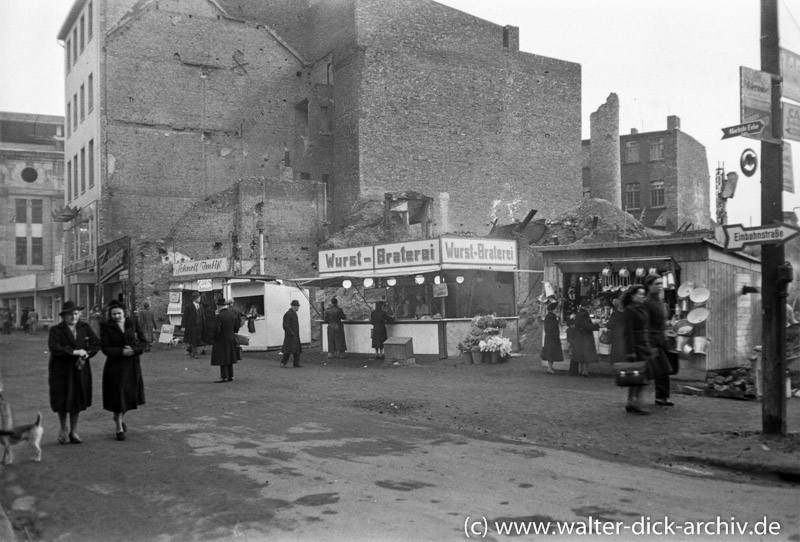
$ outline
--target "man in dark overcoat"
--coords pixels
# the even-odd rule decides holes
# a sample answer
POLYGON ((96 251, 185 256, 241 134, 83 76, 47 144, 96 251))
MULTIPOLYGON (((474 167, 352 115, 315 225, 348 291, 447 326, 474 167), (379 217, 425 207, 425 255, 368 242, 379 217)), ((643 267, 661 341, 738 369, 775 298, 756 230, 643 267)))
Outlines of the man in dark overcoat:
POLYGON ((293 367, 301 367, 299 361, 302 350, 299 332, 299 322, 297 314, 300 304, 298 300, 292 300, 290 308, 283 316, 283 320, 284 340, 282 350, 283 355, 281 361, 281 367, 286 367, 290 355, 293 355, 293 367))
POLYGON ((231 382, 233 379, 233 366, 237 360, 235 338, 235 333, 238 328, 239 316, 229 309, 224 298, 219 298, 216 303, 218 311, 215 322, 214 338, 211 356, 211 366, 220 366, 220 380, 214 381, 219 383, 226 382, 231 382))
POLYGON ((202 336, 204 328, 204 317, 203 308, 200 302, 200 294, 197 292, 193 292, 191 301, 185 308, 182 317, 182 325, 184 329, 184 341, 187 345, 187 354, 191 357, 197 357, 197 349, 202 343, 202 336))
POLYGON ((671 369, 667 352, 668 350, 665 331, 665 319, 663 297, 663 284, 661 275, 648 275, 645 279, 645 285, 647 289, 647 296, 643 304, 648 313, 649 321, 649 338, 653 353, 653 365, 652 369, 655 391, 655 404, 662 406, 674 406, 674 402, 670 401, 670 381, 669 374, 671 369))

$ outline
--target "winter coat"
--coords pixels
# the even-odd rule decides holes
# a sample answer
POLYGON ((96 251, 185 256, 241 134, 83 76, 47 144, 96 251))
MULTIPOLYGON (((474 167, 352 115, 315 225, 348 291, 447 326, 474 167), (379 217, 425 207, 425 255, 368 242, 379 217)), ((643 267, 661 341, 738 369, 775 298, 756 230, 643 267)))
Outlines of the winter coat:
POLYGON ((285 354, 300 354, 302 350, 299 332, 299 322, 297 312, 291 308, 284 314, 282 324, 284 332, 284 340, 282 348, 282 352, 285 354))
POLYGON ((142 332, 145 339, 148 343, 153 343, 153 332, 156 327, 156 325, 153 312, 148 309, 139 309, 137 317, 139 327, 142 332))
POLYGON ((123 413, 145 404, 144 386, 140 362, 140 356, 144 351, 147 345, 147 341, 141 328, 136 320, 128 318, 124 322, 124 333, 115 321, 109 320, 101 325, 101 338, 102 350, 106 357, 102 379, 102 393, 104 410, 123 413), (134 352, 134 356, 123 356, 124 346, 130 346, 134 352))
POLYGON ((347 349, 343 321, 345 317, 343 310, 337 306, 333 305, 325 310, 324 320, 328 325, 327 332, 328 352, 333 353, 344 353, 347 349))
POLYGON ((662 303, 649 297, 642 303, 647 311, 649 320, 649 337, 651 346, 653 349, 653 356, 652 360, 653 364, 652 371, 655 378, 666 376, 671 373, 671 366, 667 353, 667 343, 665 333, 665 318, 662 303))
POLYGON ((633 303, 625 307, 624 313, 626 337, 626 357, 629 362, 643 361, 647 361, 647 374, 648 378, 652 378, 651 361, 652 355, 652 349, 649 337, 649 320, 648 311, 643 303, 639 304, 633 303))
POLYGON ((394 319, 389 316, 383 309, 376 309, 371 312, 370 319, 372 326, 372 347, 375 348, 382 349, 384 344, 388 337, 388 333, 386 324, 394 322, 394 319))
POLYGON ((201 343, 204 345, 212 345, 214 342, 216 323, 216 319, 215 308, 207 304, 203 304, 204 326, 201 333, 202 339, 201 343))
POLYGON ((239 315, 227 308, 222 308, 216 316, 211 361, 212 366, 230 365, 236 363, 237 358, 236 349, 235 334, 239 327, 239 315))
POLYGON ((564 360, 562 347, 560 337, 560 329, 557 316, 553 312, 548 312, 544 319, 544 343, 541 356, 543 360, 555 362, 564 360))
POLYGON ((626 333, 624 312, 619 310, 614 310, 606 326, 611 336, 610 351, 610 364, 627 362, 626 353, 626 333))
POLYGON ((202 343, 202 335, 205 325, 205 321, 203 315, 203 307, 200 303, 199 310, 195 308, 194 302, 190 302, 185 308, 182 317, 181 324, 184 330, 184 342, 196 346, 202 343))
POLYGON ((572 361, 582 364, 594 363, 598 361, 594 335, 593 331, 599 330, 599 324, 592 322, 589 312, 584 309, 580 309, 576 314, 574 326, 574 333, 572 351, 572 361))
POLYGON ((78 357, 72 354, 74 350, 84 349, 92 357, 101 349, 100 340, 87 323, 80 321, 76 322, 76 331, 74 336, 64 321, 50 328, 48 336, 48 347, 50 354, 48 365, 48 377, 50 405, 53 412, 76 413, 87 409, 92 404, 92 377, 90 364, 88 359, 81 370, 77 369, 76 364, 78 357))

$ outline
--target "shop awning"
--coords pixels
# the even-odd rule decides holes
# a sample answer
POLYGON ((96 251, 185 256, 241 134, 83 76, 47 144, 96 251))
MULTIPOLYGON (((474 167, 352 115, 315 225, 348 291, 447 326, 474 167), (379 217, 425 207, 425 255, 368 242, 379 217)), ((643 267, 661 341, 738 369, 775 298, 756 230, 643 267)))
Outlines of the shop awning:
POLYGON ((564 273, 596 273, 601 271, 610 264, 614 270, 618 270, 623 267, 633 270, 640 267, 647 269, 654 267, 660 271, 670 270, 675 271, 680 270, 680 265, 670 256, 653 256, 651 257, 615 259, 593 259, 565 260, 555 261, 554 264, 564 273))

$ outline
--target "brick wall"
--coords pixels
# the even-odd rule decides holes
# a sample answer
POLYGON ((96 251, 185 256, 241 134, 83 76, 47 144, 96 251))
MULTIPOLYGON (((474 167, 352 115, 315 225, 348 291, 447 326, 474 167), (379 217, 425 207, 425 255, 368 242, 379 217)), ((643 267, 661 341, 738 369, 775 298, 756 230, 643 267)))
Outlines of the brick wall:
POLYGON ((678 170, 678 223, 689 222, 693 223, 696 229, 709 228, 711 224, 710 207, 710 185, 711 181, 705 147, 698 142, 692 137, 680 131, 676 131, 676 141, 679 159, 677 164, 678 170))

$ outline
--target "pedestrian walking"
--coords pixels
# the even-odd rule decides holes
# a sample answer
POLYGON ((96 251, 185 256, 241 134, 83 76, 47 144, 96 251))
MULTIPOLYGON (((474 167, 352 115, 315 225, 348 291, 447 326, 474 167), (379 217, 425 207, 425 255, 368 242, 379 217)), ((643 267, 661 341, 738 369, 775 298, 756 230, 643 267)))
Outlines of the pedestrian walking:
POLYGON ((284 332, 284 340, 282 348, 282 352, 281 367, 286 367, 290 355, 293 355, 293 367, 301 367, 300 362, 300 357, 302 350, 299 331, 299 322, 297 312, 300 308, 300 304, 298 300, 292 300, 289 310, 284 314, 282 324, 284 332))
POLYGON ((391 323, 395 320, 387 314, 383 309, 383 302, 378 301, 375 305, 375 309, 371 312, 370 319, 372 326, 372 346, 375 350, 376 355, 376 359, 384 359, 384 344, 388 337, 387 323, 391 323))
POLYGON ((344 353, 347 349, 343 321, 346 317, 345 314, 338 304, 338 298, 331 298, 331 305, 324 311, 324 322, 328 325, 327 332, 328 352, 327 356, 330 360, 334 355, 338 358, 344 357, 344 353))
POLYGON ((28 317, 30 310, 30 308, 26 306, 22 311, 21 316, 21 323, 23 330, 24 333, 27 334, 29 330, 28 321, 28 317))
POLYGON ((578 376, 589 377, 589 372, 588 368, 589 364, 597 362, 598 358, 594 335, 594 331, 599 330, 599 324, 593 321, 589 312, 591 308, 591 302, 588 297, 584 297, 581 301, 579 309, 575 317, 572 354, 572 361, 578 364, 578 376))
POLYGON ((89 316, 89 324, 96 336, 100 337, 100 327, 102 323, 105 319, 103 315, 102 307, 100 305, 96 305, 92 307, 89 316))
POLYGON ((49 399, 51 408, 59 416, 60 428, 58 439, 59 444, 73 443, 78 444, 82 443, 78 431, 79 414, 90 407, 92 403, 92 378, 90 360, 101 348, 100 340, 87 323, 80 321, 81 310, 85 307, 76 305, 73 301, 67 301, 60 312, 61 322, 50 328, 48 338, 48 347, 50 354, 48 366, 49 399))
POLYGON ((201 305, 203 309, 203 329, 201 333, 200 350, 200 355, 206 355, 206 347, 211 348, 213 344, 216 322, 216 315, 218 311, 218 307, 214 304, 206 302, 202 302, 201 305))
POLYGON ((150 308, 150 302, 144 301, 142 308, 138 311, 137 318, 137 322, 147 344, 146 350, 149 350, 154 340, 154 333, 157 329, 153 311, 150 308))
POLYGON ((236 308, 234 300, 231 298, 225 299, 227 308, 234 316, 235 320, 235 327, 234 331, 235 335, 236 359, 237 361, 242 359, 242 347, 237 334, 243 323, 245 317, 240 310, 236 308))
POLYGON ((216 304, 218 310, 215 319, 214 336, 211 357, 211 365, 220 367, 220 380, 214 381, 217 383, 232 382, 234 374, 233 366, 237 361, 235 334, 238 330, 240 319, 238 313, 229 308, 225 299, 218 298, 216 304))
POLYGON ((28 330, 29 335, 35 335, 36 333, 39 321, 39 317, 38 313, 34 307, 28 314, 27 318, 28 330))
POLYGON ((662 406, 674 406, 674 402, 670 401, 670 377, 671 367, 668 356, 668 350, 665 332, 665 307, 663 301, 663 284, 661 275, 652 274, 645 277, 645 285, 647 289, 647 296, 644 305, 648 313, 650 336, 650 344, 653 352, 652 363, 652 373, 655 390, 655 404, 662 406))
POLYGON ((205 325, 205 319, 202 305, 200 303, 200 293, 194 292, 191 297, 191 301, 187 305, 184 310, 182 317, 182 325, 184 329, 184 341, 187 345, 187 354, 191 357, 197 357, 198 353, 198 348, 202 342, 202 336, 205 325))
MULTIPOLYGON (((630 287, 623 296, 622 303, 624 310, 626 346, 626 358, 629 363, 645 362, 644 373, 650 379, 649 368, 652 353, 649 336, 649 321, 648 312, 644 305, 646 297, 646 287, 638 284, 630 287)), ((646 414, 650 413, 641 408, 641 395, 644 385, 629 386, 625 410, 631 413, 646 414)))
POLYGON ((3 335, 10 335, 11 331, 12 321, 11 323, 12 318, 10 310, 8 307, 2 307, 0 310, 0 323, 3 335))
POLYGON ((103 409, 113 413, 117 441, 126 441, 127 426, 124 420, 125 414, 130 410, 134 410, 145 403, 144 387, 140 361, 140 357, 149 345, 144 331, 136 319, 127 317, 124 306, 115 300, 108 305, 108 318, 101 326, 101 342, 102 350, 106 357, 102 379, 103 409))
POLYGON ((625 322, 624 313, 620 295, 612 299, 613 310, 606 325, 606 327, 611 336, 609 361, 612 365, 616 363, 623 363, 627 361, 626 353, 625 322))
POLYGON ((557 316, 555 312, 559 305, 555 302, 547 305, 547 313, 544 319, 544 341, 541 356, 542 360, 546 361, 548 365, 547 374, 555 374, 553 363, 556 362, 564 361, 563 353, 560 336, 560 328, 557 316))

